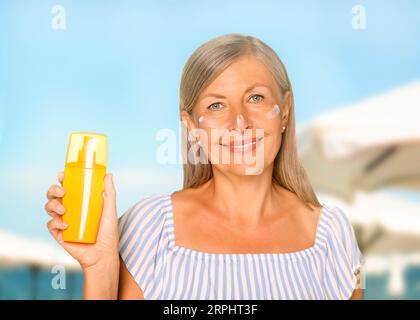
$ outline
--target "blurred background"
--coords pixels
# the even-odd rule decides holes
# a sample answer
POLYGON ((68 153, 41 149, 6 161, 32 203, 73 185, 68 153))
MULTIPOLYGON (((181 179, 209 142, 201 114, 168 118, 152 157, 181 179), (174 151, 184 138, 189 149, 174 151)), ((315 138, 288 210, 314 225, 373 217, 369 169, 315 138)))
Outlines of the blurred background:
POLYGON ((71 132, 82 131, 99 132, 108 135, 109 149, 108 171, 113 173, 118 195, 117 204, 119 215, 143 197, 155 193, 170 193, 182 187, 182 164, 159 164, 155 152, 161 143, 156 137, 158 131, 166 127, 178 133, 178 86, 183 65, 197 47, 215 36, 235 32, 259 37, 276 51, 286 66, 294 89, 299 148, 302 159, 321 201, 341 206, 352 220, 360 246, 365 256, 365 299, 420 299, 420 95, 420 2, 414 0, 390 1, 277 1, 140 1, 90 1, 2 0, 0 4, 0 299, 80 299, 83 279, 77 264, 53 241, 46 228, 48 217, 43 208, 48 187, 55 182, 57 172, 63 170, 68 139, 71 132), (57 266, 65 268, 65 288, 54 288, 57 266))

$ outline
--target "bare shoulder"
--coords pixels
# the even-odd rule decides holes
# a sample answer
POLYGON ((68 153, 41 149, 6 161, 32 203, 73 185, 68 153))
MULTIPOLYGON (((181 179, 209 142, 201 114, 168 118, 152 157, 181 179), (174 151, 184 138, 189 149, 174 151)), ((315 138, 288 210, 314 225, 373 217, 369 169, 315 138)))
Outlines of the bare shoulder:
POLYGON ((171 196, 173 202, 181 203, 187 201, 191 200, 193 199, 192 195, 193 196, 195 192, 194 192, 195 190, 191 188, 187 188, 187 189, 178 190, 172 193, 171 196))
POLYGON ((317 229, 318 223, 319 223, 322 211, 322 207, 318 207, 314 205, 309 204, 305 202, 301 199, 294 193, 288 190, 282 188, 281 194, 279 197, 279 201, 282 201, 284 206, 284 210, 290 212, 293 218, 294 222, 302 228, 307 231, 306 234, 310 235, 314 235, 317 229))
POLYGON ((176 191, 171 194, 171 197, 174 215, 176 214, 176 220, 180 221, 187 220, 197 215, 197 213, 204 209, 202 198, 203 193, 200 187, 198 188, 188 188, 181 190, 176 191))
MULTIPOLYGON (((198 199, 198 193, 196 189, 190 188, 185 189, 176 191, 171 194, 171 198, 173 206, 179 208, 183 209, 190 208, 193 206, 198 206, 200 202, 198 199)), ((182 210, 183 213, 187 210, 182 210)))

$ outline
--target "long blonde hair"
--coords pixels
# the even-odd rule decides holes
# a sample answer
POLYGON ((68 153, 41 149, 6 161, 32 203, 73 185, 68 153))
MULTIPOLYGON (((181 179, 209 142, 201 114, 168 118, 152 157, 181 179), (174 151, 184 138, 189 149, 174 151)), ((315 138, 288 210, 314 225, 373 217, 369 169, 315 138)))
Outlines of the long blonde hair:
MULTIPOLYGON (((180 86, 180 111, 185 110, 191 115, 198 98, 204 89, 222 72, 233 62, 240 57, 249 54, 259 59, 271 72, 280 91, 283 96, 289 91, 292 103, 286 128, 279 151, 275 158, 272 181, 296 194, 303 202, 317 207, 321 206, 311 185, 304 169, 299 159, 298 154, 295 133, 294 99, 291 85, 285 67, 275 52, 267 45, 255 37, 238 34, 228 34, 213 39, 200 46, 191 56, 185 64, 182 74, 180 86)), ((213 174, 211 164, 194 164, 184 160, 183 170, 184 174, 183 188, 197 187, 210 180, 213 174)), ((186 150, 190 150, 191 146, 189 141, 182 141, 183 144, 187 143, 186 150)))

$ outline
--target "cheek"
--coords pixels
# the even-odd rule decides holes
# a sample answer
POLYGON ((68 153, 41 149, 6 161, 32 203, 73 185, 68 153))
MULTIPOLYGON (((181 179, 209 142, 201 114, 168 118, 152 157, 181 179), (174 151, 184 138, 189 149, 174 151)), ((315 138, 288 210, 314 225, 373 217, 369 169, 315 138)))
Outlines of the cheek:
POLYGON ((256 127, 264 130, 264 136, 269 137, 274 140, 279 141, 281 140, 281 128, 282 130, 281 120, 279 116, 266 120, 260 121, 256 123, 256 127))
POLYGON ((264 162, 270 162, 274 160, 280 149, 282 141, 281 126, 280 121, 277 121, 279 122, 274 124, 272 123, 264 128, 265 135, 264 152, 266 161, 264 162))
POLYGON ((279 151, 281 146, 282 140, 281 136, 279 135, 268 135, 265 137, 264 150, 265 158, 270 161, 273 160, 279 151))
POLYGON ((217 146, 219 143, 220 134, 217 129, 212 128, 208 127, 202 127, 205 134, 205 137, 208 147, 217 146))
POLYGON ((200 142, 208 158, 212 158, 210 156, 216 149, 220 149, 221 147, 219 143, 219 142, 221 138, 221 133, 216 129, 211 128, 204 126, 200 127, 201 131, 200 142))

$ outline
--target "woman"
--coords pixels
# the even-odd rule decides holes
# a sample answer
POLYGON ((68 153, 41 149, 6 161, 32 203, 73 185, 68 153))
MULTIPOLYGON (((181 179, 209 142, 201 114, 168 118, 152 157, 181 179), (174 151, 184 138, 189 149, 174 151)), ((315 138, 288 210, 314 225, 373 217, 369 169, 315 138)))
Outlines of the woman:
MULTIPOLYGON (((361 256, 351 224, 346 216, 338 207, 327 205, 321 206, 298 159, 295 137, 295 120, 292 88, 286 70, 275 52, 263 42, 253 37, 231 34, 212 39, 196 50, 184 66, 180 88, 180 105, 181 119, 188 131, 188 160, 184 167, 184 188, 170 195, 157 195, 146 197, 129 209, 118 221, 112 175, 105 176, 104 206, 97 243, 93 245, 66 243, 61 240, 61 233, 66 227, 60 216, 66 211, 60 202, 65 190, 59 185, 52 186, 47 193, 48 200, 45 209, 52 217, 47 226, 54 238, 80 263, 84 273, 84 298, 131 299, 343 299, 361 298, 361 289, 357 287, 361 256)), ((59 182, 63 182, 63 173, 59 173, 59 182)))

